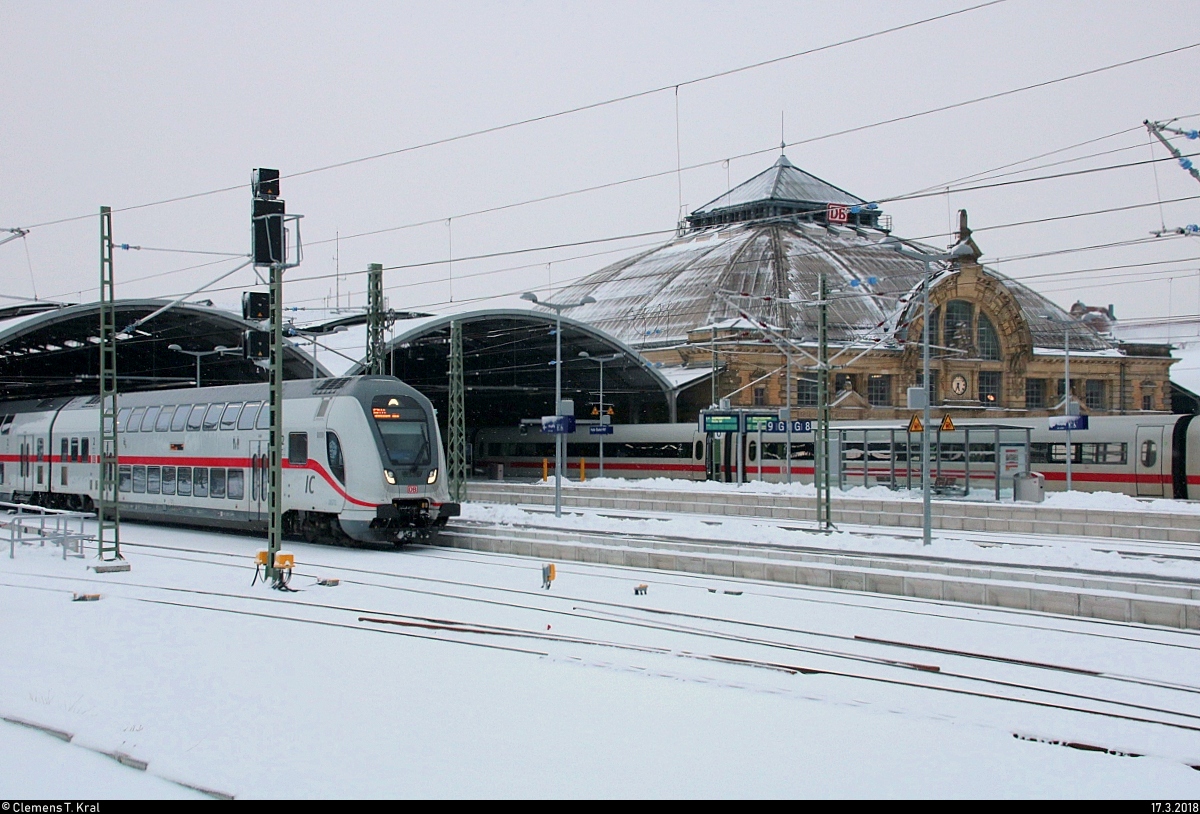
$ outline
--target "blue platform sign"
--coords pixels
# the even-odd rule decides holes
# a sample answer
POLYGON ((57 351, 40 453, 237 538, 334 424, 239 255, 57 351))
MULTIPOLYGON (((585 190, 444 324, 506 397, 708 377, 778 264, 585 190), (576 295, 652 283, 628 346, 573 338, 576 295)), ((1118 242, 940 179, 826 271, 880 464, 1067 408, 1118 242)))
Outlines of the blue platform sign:
POLYGON ((589 428, 589 434, 594 435, 607 435, 613 433, 613 425, 596 425, 589 428))
MULTIPOLYGON (((811 420, 793 420, 791 423, 791 432, 799 434, 810 433, 813 431, 811 420)), ((784 433, 788 432, 787 422, 775 420, 767 423, 763 428, 765 432, 771 432, 784 433)))
POLYGON ((1088 415, 1066 415, 1064 416, 1049 416, 1049 430, 1055 431, 1078 430, 1088 430, 1088 415))
POLYGON ((543 416, 541 426, 542 432, 549 434, 569 434, 574 433, 576 426, 576 420, 574 416, 543 416))

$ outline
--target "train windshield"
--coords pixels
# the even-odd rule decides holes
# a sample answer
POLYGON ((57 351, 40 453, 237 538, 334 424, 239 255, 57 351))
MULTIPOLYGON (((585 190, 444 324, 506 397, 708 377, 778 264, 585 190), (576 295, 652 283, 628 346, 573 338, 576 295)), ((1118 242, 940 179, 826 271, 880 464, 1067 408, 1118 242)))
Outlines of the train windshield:
POLYGON ((431 443, 427 416, 416 400, 405 396, 376 396, 372 402, 372 416, 381 434, 390 463, 395 466, 417 467, 428 465, 431 461, 431 443))

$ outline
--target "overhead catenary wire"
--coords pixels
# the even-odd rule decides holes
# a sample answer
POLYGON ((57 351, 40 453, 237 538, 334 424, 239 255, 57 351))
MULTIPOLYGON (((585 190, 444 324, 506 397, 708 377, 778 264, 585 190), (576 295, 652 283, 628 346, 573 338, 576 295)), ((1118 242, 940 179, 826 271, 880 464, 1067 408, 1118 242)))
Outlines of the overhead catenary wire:
MULTIPOLYGON (((1007 2, 1009 0, 988 0, 981 3, 897 25, 784 55, 744 65, 556 111, 432 140, 417 144, 332 163, 282 175, 282 179, 297 178, 484 136, 622 103, 753 70, 917 27, 1007 2)), ((244 189, 245 184, 236 184, 135 205, 112 208, 114 214, 185 201, 244 189)), ((90 213, 36 223, 24 228, 30 229, 89 219, 97 216, 90 213)))

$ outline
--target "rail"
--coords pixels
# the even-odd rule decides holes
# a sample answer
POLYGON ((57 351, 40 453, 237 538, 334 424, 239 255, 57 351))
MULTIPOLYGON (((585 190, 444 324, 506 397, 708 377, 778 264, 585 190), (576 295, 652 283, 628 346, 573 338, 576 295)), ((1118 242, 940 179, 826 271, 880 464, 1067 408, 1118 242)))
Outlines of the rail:
POLYGON ((69 556, 84 557, 83 545, 86 540, 94 540, 94 536, 86 532, 85 521, 93 516, 88 513, 47 508, 25 504, 12 503, 0 501, 0 534, 7 530, 10 546, 10 559, 15 558, 16 544, 31 545, 35 542, 42 546, 49 542, 62 546, 63 560, 69 556))

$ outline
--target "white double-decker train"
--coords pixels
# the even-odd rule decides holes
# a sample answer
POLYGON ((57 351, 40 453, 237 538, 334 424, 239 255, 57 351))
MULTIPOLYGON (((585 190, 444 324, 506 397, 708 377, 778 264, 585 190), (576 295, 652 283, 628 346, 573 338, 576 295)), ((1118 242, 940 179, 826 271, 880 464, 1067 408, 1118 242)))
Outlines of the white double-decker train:
MULTIPOLYGON (((460 512, 449 497, 443 448, 432 404, 416 390, 391 377, 367 376, 285 382, 284 392, 284 446, 282 490, 285 532, 312 541, 353 541, 398 544, 426 537, 460 512)), ((268 526, 269 413, 265 383, 132 393, 120 396, 118 416, 118 494, 122 518, 261 531, 268 526)), ((0 403, 0 500, 87 511, 94 510, 99 488, 99 397, 76 397, 0 403)))
MULTIPOLYGON (((1065 489, 1067 458, 1070 454, 1073 490, 1121 492, 1135 496, 1200 499, 1200 423, 1191 415, 1159 414, 1089 417, 1089 429, 1072 431, 1069 450, 1065 431, 1050 430, 1048 418, 962 419, 954 421, 961 432, 936 434, 930 463, 948 493, 957 488, 994 486, 998 451, 991 441, 993 429, 999 425, 1023 447, 1028 430, 1028 469, 1044 474, 1047 489, 1065 489), (971 428, 969 441, 961 430, 971 428)), ((764 432, 742 434, 739 448, 736 434, 705 434, 694 424, 617 425, 607 436, 593 436, 582 422, 566 444, 568 474, 572 477, 599 475, 600 437, 604 438, 604 474, 609 477, 735 480, 739 462, 744 480, 786 480, 789 463, 793 479, 811 483, 814 472, 813 434, 793 434, 789 453, 784 433, 764 432)), ((837 483, 839 462, 844 486, 920 483, 919 434, 908 434, 898 422, 833 422, 830 473, 837 483)), ((483 429, 473 435, 472 461, 477 474, 503 467, 504 477, 540 478, 546 461, 554 461, 553 436, 540 434, 535 427, 483 429)))

